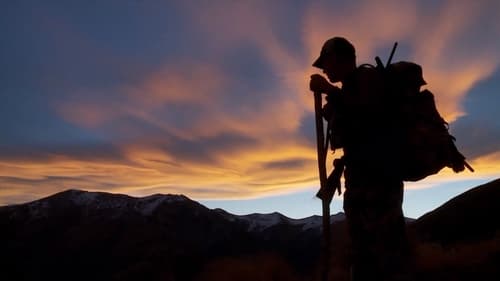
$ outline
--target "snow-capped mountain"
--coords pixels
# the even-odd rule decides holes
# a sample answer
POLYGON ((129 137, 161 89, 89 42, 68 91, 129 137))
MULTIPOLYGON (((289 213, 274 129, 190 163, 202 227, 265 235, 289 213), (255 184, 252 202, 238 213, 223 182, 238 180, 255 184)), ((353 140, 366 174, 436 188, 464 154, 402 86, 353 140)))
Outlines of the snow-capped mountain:
MULTIPOLYGON (((194 206, 198 208, 204 208, 202 205, 190 199, 183 195, 161 194, 156 194, 140 198, 119 194, 113 194, 101 192, 93 192, 71 189, 43 199, 24 204, 4 207, 12 211, 11 216, 15 217, 21 213, 30 219, 47 218, 56 210, 69 207, 80 209, 83 213, 94 212, 107 212, 109 216, 116 217, 131 213, 132 212, 138 215, 146 216, 151 216, 161 208, 174 205, 182 204, 194 206)), ((233 223, 246 224, 248 231, 256 232, 263 231, 277 225, 281 224, 300 227, 302 231, 320 229, 322 225, 322 217, 316 215, 301 219, 295 219, 289 218, 277 212, 266 214, 261 214, 257 213, 245 215, 235 215, 227 212, 221 209, 210 210, 205 207, 205 212, 212 213, 223 216, 226 220, 233 223)), ((343 221, 346 217, 342 212, 331 216, 331 223, 343 221)))
POLYGON ((142 215, 149 216, 161 205, 175 203, 189 203, 191 200, 183 195, 159 194, 138 198, 120 194, 112 194, 101 192, 91 192, 71 189, 54 195, 44 199, 38 200, 26 204, 11 206, 15 208, 21 208, 26 206, 32 218, 43 217, 47 217, 51 209, 59 207, 74 207, 81 208, 88 211, 97 211, 102 210, 113 211, 116 215, 126 211, 135 211, 142 215))
MULTIPOLYGON (((236 219, 248 222, 250 231, 263 231, 272 227, 279 224, 285 224, 293 226, 300 226, 302 231, 313 230, 319 230, 322 226, 322 217, 316 215, 301 219, 295 219, 289 218, 279 213, 276 212, 268 214, 258 214, 258 213, 241 216, 236 216, 236 219)), ((333 223, 342 221, 345 219, 345 215, 343 213, 339 213, 331 216, 330 223, 333 223)))
MULTIPOLYGON (((295 219, 287 217, 280 213, 276 212, 265 214, 256 213, 245 215, 236 215, 228 213, 221 209, 214 209, 214 211, 222 215, 228 220, 232 222, 238 222, 247 224, 247 230, 250 231, 257 232, 264 231, 278 225, 287 225, 297 227, 304 231, 311 230, 317 230, 319 231, 322 226, 322 217, 315 215, 300 219, 295 219)), ((332 216, 330 220, 331 224, 345 220, 345 216, 342 212, 332 216)))

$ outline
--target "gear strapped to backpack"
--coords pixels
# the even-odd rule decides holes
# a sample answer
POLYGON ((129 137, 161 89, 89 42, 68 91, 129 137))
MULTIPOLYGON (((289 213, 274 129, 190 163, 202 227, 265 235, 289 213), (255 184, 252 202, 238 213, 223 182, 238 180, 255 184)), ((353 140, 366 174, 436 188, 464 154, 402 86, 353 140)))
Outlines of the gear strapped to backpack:
POLYGON ((400 150, 401 155, 402 179, 408 181, 417 181, 437 173, 445 167, 449 167, 455 172, 461 172, 467 167, 470 171, 474 171, 465 161, 465 157, 460 153, 455 145, 455 138, 449 134, 447 122, 442 118, 437 110, 433 94, 427 89, 421 91, 420 87, 426 84, 422 76, 422 68, 416 63, 402 61, 387 66, 384 70, 385 83, 396 114, 399 121, 399 128, 402 139, 400 150))
MULTIPOLYGON (((403 61, 391 64, 390 59, 385 68, 382 64, 377 56, 377 66, 363 65, 359 67, 372 67, 378 70, 383 81, 384 95, 397 123, 396 128, 399 141, 398 148, 400 156, 401 179, 405 181, 417 181, 437 173, 446 166, 458 173, 462 171, 467 167, 470 171, 474 171, 466 162, 464 156, 460 153, 455 145, 455 138, 448 132, 448 124, 440 115, 436 107, 433 94, 428 90, 420 90, 421 86, 426 84, 422 76, 422 67, 416 63, 403 61)), ((323 115, 328 122, 327 133, 327 144, 333 150, 343 147, 342 108, 342 99, 331 96, 323 108, 323 115)), ((341 171, 333 171, 328 180, 336 183, 340 178, 341 171)))

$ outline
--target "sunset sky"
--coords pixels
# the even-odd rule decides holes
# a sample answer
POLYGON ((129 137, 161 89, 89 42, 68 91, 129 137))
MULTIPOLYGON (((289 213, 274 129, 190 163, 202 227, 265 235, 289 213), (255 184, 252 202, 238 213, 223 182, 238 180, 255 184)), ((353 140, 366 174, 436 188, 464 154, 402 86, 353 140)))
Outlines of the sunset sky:
MULTIPOLYGON (((0 133, 0 205, 28 202, 69 188, 143 196, 158 193, 183 194, 212 208, 222 208, 237 214, 276 211, 297 218, 321 213, 321 202, 313 197, 318 185, 315 139, 313 98, 308 88, 309 76, 319 71, 311 66, 325 40, 333 36, 345 36, 356 46, 358 63, 373 63, 376 54, 386 61, 394 41, 400 43, 393 60, 412 60, 422 65, 427 86, 435 95, 437 106, 447 121, 461 151, 477 172, 456 174, 447 169, 418 183, 407 183, 404 209, 407 216, 417 217, 470 188, 500 176, 500 1, 218 1, 214 0, 182 1, 125 0, 115 1, 27 1, 3 1, 0 5, 0 133)), ((331 212, 341 211, 341 200, 334 200, 331 212)))

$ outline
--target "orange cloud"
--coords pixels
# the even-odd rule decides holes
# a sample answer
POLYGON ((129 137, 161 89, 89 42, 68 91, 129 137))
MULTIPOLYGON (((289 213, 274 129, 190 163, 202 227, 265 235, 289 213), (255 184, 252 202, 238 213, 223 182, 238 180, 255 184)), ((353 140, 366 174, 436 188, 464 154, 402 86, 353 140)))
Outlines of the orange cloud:
POLYGON ((406 187, 412 189, 432 188, 433 187, 448 182, 460 181, 476 179, 492 180, 500 177, 500 152, 494 152, 494 153, 479 157, 468 162, 476 170, 473 172, 466 170, 460 173, 454 173, 450 168, 444 168, 439 174, 431 176, 422 181, 414 183, 406 183, 406 187))
POLYGON ((465 42, 458 41, 459 37, 464 37, 464 32, 471 28, 476 22, 480 21, 483 14, 494 8, 487 4, 480 2, 461 1, 455 2, 449 1, 439 9, 439 17, 429 18, 423 22, 413 38, 413 43, 415 47, 414 57, 424 66, 424 74, 431 90, 436 93, 436 99, 441 112, 449 122, 453 122, 459 117, 465 114, 461 105, 464 97, 475 84, 489 77, 500 64, 500 55, 497 50, 500 45, 486 43, 492 38, 480 37, 469 31, 465 42), (476 49, 458 51, 464 48, 466 42, 476 49), (470 41, 482 41, 484 39, 484 44, 476 45, 470 41))
POLYGON ((147 78, 142 84, 135 88, 129 88, 125 90, 128 94, 130 99, 141 104, 148 109, 152 109, 166 105, 187 103, 200 105, 215 102, 221 96, 223 89, 223 85, 226 83, 224 75, 215 67, 211 65, 181 62, 179 66, 168 66, 164 69, 152 74, 152 76, 147 78))
POLYGON ((18 161, 14 159, 0 162, 0 180, 4 188, 0 195, 0 204, 7 204, 12 197, 38 198, 64 189, 74 188, 142 195, 154 193, 181 193, 197 199, 206 198, 246 198, 278 193, 302 188, 316 184, 316 174, 314 152, 311 148, 299 144, 287 143, 280 147, 269 144, 257 145, 250 150, 236 149, 225 154, 216 155, 218 165, 208 163, 178 159, 167 151, 150 146, 138 146, 130 145, 122 147, 125 160, 115 161, 103 161, 83 160, 68 156, 54 156, 48 161, 18 161))
MULTIPOLYGON (((55 106, 57 111, 62 118, 67 121, 86 128, 96 128, 114 120, 122 115, 122 108, 115 103, 113 104, 109 104, 105 102, 99 102, 87 100, 80 100, 78 101, 56 101, 55 106)), ((85 96, 85 93, 78 93, 79 96, 85 96)))

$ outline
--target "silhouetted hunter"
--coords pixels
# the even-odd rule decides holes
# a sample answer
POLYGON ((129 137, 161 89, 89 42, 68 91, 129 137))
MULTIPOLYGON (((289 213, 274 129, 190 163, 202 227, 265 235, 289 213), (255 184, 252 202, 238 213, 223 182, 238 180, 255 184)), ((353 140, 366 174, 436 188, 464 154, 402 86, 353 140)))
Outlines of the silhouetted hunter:
POLYGON ((329 203, 336 189, 340 192, 340 179, 343 173, 345 180, 344 209, 352 242, 352 280, 413 280, 411 257, 405 231, 405 222, 402 210, 404 180, 415 181, 437 172, 447 166, 458 172, 470 167, 454 145, 454 139, 448 132, 447 124, 436 109, 433 96, 429 90, 419 90, 425 83, 420 65, 409 62, 390 63, 396 44, 386 67, 377 56, 377 66, 367 65, 357 66, 355 49, 349 41, 340 37, 335 37, 324 42, 319 58, 312 65, 324 71, 330 82, 318 73, 311 76, 310 88, 313 92, 326 94, 327 103, 323 106, 322 115, 328 122, 326 142, 333 149, 343 149, 343 157, 334 161, 334 170, 317 196, 329 203), (341 82, 341 89, 329 83, 341 82))

